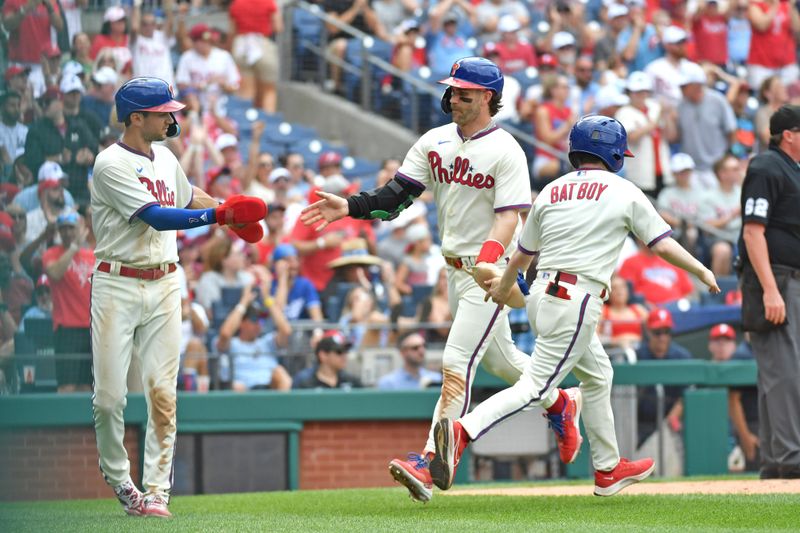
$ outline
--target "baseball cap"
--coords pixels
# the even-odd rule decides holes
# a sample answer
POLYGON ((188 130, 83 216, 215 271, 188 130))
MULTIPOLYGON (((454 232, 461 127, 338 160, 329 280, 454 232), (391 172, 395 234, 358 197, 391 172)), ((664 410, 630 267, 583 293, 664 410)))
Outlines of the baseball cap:
POLYGON ((653 91, 653 83, 651 77, 646 73, 642 71, 634 71, 628 77, 626 83, 626 89, 631 92, 649 91, 653 91))
POLYGON ((7 68, 5 72, 4 78, 7 83, 11 79, 19 75, 24 74, 26 75, 30 73, 30 67, 25 67, 17 65, 12 65, 7 68))
POLYGON ((37 280, 36 281, 36 286, 35 284, 36 289, 39 289, 44 287, 46 288, 50 288, 50 282, 48 276, 45 274, 41 274, 37 280))
POLYGON ((10 215, 6 212, 0 211, 0 249, 8 252, 14 249, 15 245, 15 240, 13 234, 14 222, 10 215))
POLYGON ((550 54, 542 54, 539 59, 539 67, 550 67, 554 68, 558 66, 558 60, 554 55, 550 54))
POLYGON ((595 104, 597 109, 602 109, 610 107, 621 106, 627 105, 630 101, 629 97, 621 92, 617 87, 612 84, 608 84, 600 88, 595 95, 595 104))
POLYGON ((570 32, 560 31, 555 34, 552 39, 552 45, 554 50, 558 50, 570 46, 575 46, 576 42, 575 38, 570 32))
POLYGON ((268 179, 270 184, 276 182, 280 179, 291 180, 291 175, 287 168, 282 167, 278 167, 271 171, 268 179))
POLYGON ((518 19, 512 15, 505 15, 500 18, 498 25, 498 31, 505 33, 508 32, 514 32, 518 31, 522 27, 518 19))
POLYGON ((62 94, 67 94, 74 91, 78 91, 82 94, 86 93, 84 87, 79 77, 75 75, 68 76, 63 76, 59 88, 62 94))
POLYGON ((84 76, 85 72, 82 65, 78 62, 74 60, 70 60, 65 63, 62 67, 62 80, 67 77, 72 76, 84 76))
POLYGON ((680 152, 673 155, 670 160, 670 168, 673 173, 681 172, 687 170, 693 170, 695 167, 695 163, 693 159, 690 155, 685 153, 680 152))
POLYGON ((350 342, 339 330, 330 330, 325 332, 323 336, 319 341, 316 347, 315 353, 319 353, 321 351, 327 351, 346 352, 351 346, 350 342))
POLYGON ((430 236, 430 232, 426 224, 422 223, 415 223, 406 228, 406 234, 405 232, 406 240, 410 243, 415 243, 420 241, 430 236))
POLYGON ((218 180, 222 178, 226 178, 230 180, 232 178, 231 169, 225 165, 221 167, 216 167, 209 170, 207 175, 208 179, 207 186, 209 188, 218 180))
POLYGON ((420 24, 416 19, 410 18, 404 20, 399 24, 397 28, 397 32, 404 34, 412 30, 420 30, 420 24))
POLYGON ((713 340, 719 338, 727 338, 732 340, 736 340, 736 334, 734 329, 729 325, 724 323, 720 323, 712 327, 710 331, 709 338, 713 340))
POLYGON ((770 134, 773 135, 779 134, 786 130, 800 127, 800 106, 795 105, 785 104, 780 107, 770 118, 770 134))
POLYGON ((57 217, 56 222, 58 227, 70 225, 73 226, 77 225, 78 221, 78 217, 77 213, 73 212, 66 212, 68 213, 63 213, 57 217))
POLYGON ((323 153, 319 157, 317 166, 321 168, 325 166, 336 165, 340 165, 342 160, 342 156, 338 153, 333 151, 328 151, 323 153))
POLYGON ((60 49, 55 45, 51 44, 47 44, 42 50, 42 54, 49 58, 60 57, 62 53, 60 49))
POLYGON ((238 139, 233 134, 227 133, 223 133, 216 138, 215 144, 216 148, 221 151, 227 148, 234 147, 238 146, 238 139))
POLYGON ((674 328, 674 325, 671 313, 665 309, 655 309, 649 313, 647 320, 647 327, 652 330, 668 328, 670 329, 674 328))
POLYGON ((443 18, 442 22, 443 24, 454 23, 458 22, 459 18, 457 14, 453 11, 451 10, 446 13, 443 18))
POLYGON ((118 80, 118 76, 115 70, 108 66, 104 66, 97 70, 92 76, 93 81, 98 84, 102 85, 109 84, 115 85, 118 80))
POLYGON ((37 178, 39 182, 53 181, 57 182, 68 177, 59 164, 53 161, 46 161, 40 166, 37 178))
POLYGON ((288 257, 295 257, 298 255, 296 249, 293 245, 286 243, 279 245, 275 247, 272 257, 273 261, 278 261, 284 259, 288 257))
POLYGON ((622 4, 614 3, 608 7, 607 16, 609 20, 615 18, 628 15, 629 14, 629 10, 627 6, 622 4))
POLYGON ((206 24, 202 23, 198 23, 193 26, 189 32, 189 36, 193 41, 202 40, 210 40, 212 36, 212 31, 210 27, 206 24))
POLYGON ((687 32, 683 29, 677 26, 669 26, 663 30, 662 41, 666 44, 677 44, 685 41, 689 38, 687 32))
POLYGON ((45 108, 52 100, 61 100, 63 96, 58 87, 50 87, 41 95, 40 100, 40 104, 45 108))
POLYGON ((699 64, 690 62, 684 65, 681 69, 681 76, 678 84, 682 87, 682 86, 694 83, 705 85, 707 81, 707 78, 704 70, 699 64))
POLYGON ((105 12, 103 18, 104 22, 115 22, 124 19, 126 16, 125 10, 120 6, 110 6, 105 12))
POLYGON ((350 183, 342 174, 335 174, 325 178, 325 182, 321 188, 323 191, 331 194, 342 195, 350 187, 350 183))

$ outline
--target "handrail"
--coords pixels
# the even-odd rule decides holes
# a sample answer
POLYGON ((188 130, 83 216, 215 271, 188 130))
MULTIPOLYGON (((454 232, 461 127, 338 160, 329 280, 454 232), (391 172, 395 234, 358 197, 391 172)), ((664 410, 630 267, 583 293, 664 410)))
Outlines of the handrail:
MULTIPOLYGON (((371 65, 387 72, 420 91, 428 94, 436 98, 440 98, 441 92, 435 85, 422 81, 369 52, 371 45, 377 38, 340 21, 325 12, 318 6, 314 4, 310 4, 304 0, 294 0, 288 4, 287 14, 293 8, 299 8, 309 13, 315 17, 362 41, 363 46, 362 53, 364 64, 361 69, 327 53, 325 46, 318 46, 306 40, 302 44, 315 54, 353 74, 359 75, 362 83, 369 82, 367 67, 371 65)), ((568 161, 566 153, 555 149, 507 122, 502 122, 502 128, 521 141, 564 161, 568 161)), ((327 41, 327 30, 323 28, 323 43, 327 41)), ((368 91, 362 91, 362 97, 366 99, 368 91)), ((412 107, 417 106, 416 101, 412 98, 412 107)), ((418 113, 413 113, 414 117, 418 120, 418 113)), ((287 27, 292 27, 290 21, 287 27)))

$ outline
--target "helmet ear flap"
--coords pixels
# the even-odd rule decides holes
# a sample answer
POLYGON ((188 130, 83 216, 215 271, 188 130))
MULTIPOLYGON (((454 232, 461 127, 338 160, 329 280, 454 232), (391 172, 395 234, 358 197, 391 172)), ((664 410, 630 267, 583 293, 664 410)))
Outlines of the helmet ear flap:
POLYGON ((441 99, 441 107, 442 111, 446 114, 450 114, 452 110, 450 102, 450 99, 452 95, 452 87, 448 86, 443 95, 441 99))
POLYGON ((170 138, 178 137, 180 135, 181 129, 180 125, 178 123, 174 113, 170 113, 173 123, 168 126, 167 133, 167 137, 170 138))

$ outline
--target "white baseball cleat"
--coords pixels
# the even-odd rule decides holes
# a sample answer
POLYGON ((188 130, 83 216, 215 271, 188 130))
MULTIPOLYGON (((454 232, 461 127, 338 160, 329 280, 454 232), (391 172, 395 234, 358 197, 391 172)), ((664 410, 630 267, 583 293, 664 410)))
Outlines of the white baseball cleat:
POLYGON ((113 489, 124 510, 128 515, 135 516, 144 516, 144 496, 130 479, 128 480, 112 488, 113 489))
POLYGON ((159 493, 150 493, 145 496, 144 501, 144 515, 162 518, 169 518, 173 516, 168 509, 168 501, 166 497, 159 493))

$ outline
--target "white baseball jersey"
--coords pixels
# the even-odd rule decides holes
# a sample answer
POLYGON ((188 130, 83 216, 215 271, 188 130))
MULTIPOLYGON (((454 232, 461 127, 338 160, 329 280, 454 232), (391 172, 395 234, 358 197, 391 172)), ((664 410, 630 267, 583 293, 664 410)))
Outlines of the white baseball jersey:
POLYGON ((519 240, 518 249, 529 254, 540 251, 537 269, 568 272, 604 284, 607 289, 627 234, 632 231, 640 240, 650 245, 671 234, 671 228, 661 217, 643 193, 632 183, 604 170, 578 170, 555 180, 545 187, 535 201, 519 240))
POLYGON ((495 124, 467 139, 463 138, 457 124, 450 124, 430 130, 420 138, 410 150, 397 174, 402 177, 433 190, 438 213, 439 228, 443 255, 459 257, 477 256, 494 222, 494 213, 505 210, 530 208, 531 198, 527 160, 520 146, 512 136, 495 124))
POLYGON ((91 202, 93 213, 93 227, 97 240, 95 254, 98 261, 117 261, 123 264, 139 268, 153 268, 165 263, 174 263, 178 261, 176 231, 157 231, 136 216, 148 206, 187 208, 192 200, 192 188, 177 159, 169 149, 160 145, 152 144, 152 157, 117 142, 104 150, 96 157, 91 202))

